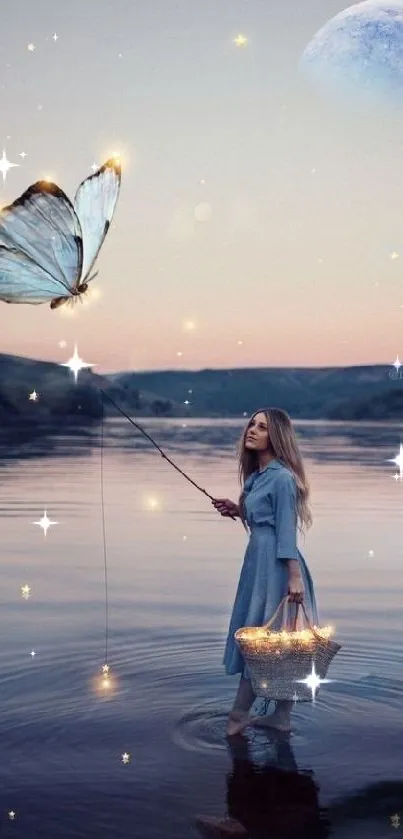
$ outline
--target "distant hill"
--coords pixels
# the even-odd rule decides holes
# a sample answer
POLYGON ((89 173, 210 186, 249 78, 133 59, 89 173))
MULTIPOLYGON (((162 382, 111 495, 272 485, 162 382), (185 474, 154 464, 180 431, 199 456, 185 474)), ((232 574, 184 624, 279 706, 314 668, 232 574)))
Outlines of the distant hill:
MULTIPOLYGON (((0 422, 3 427, 21 422, 39 425, 44 423, 69 424, 98 422, 102 414, 101 386, 125 412, 132 416, 242 418, 261 406, 283 407, 293 419, 381 420, 401 420, 403 416, 403 381, 393 368, 382 365, 323 368, 248 368, 226 370, 124 372, 100 376, 90 370, 81 372, 76 383, 70 370, 58 364, 9 355, 0 354, 0 422), (35 390, 39 396, 38 401, 30 401, 29 394, 35 390)), ((105 412, 107 416, 120 414, 106 401, 105 412)))
POLYGON ((163 400, 169 400, 181 406, 181 413, 171 415, 202 417, 240 417, 251 413, 259 407, 270 406, 280 407, 286 410, 292 418, 317 419, 403 419, 402 407, 403 381, 394 368, 380 365, 329 368, 245 368, 229 370, 206 369, 199 371, 126 372, 107 375, 109 381, 131 393, 135 391, 141 394, 145 389, 157 394, 163 400))
MULTIPOLYGON (((159 416, 177 408, 180 412, 180 406, 172 402, 168 405, 156 394, 145 390, 140 396, 135 389, 120 388, 107 379, 87 370, 80 372, 76 384, 72 373, 69 369, 54 363, 39 361, 0 353, 0 424, 5 425, 27 421, 36 425, 45 423, 66 424, 98 422, 102 415, 101 387, 107 389, 110 396, 126 411, 136 411, 138 415, 159 416), (37 400, 32 400, 28 397, 34 390, 38 396, 37 400)), ((104 407, 106 416, 119 414, 106 400, 104 407)))

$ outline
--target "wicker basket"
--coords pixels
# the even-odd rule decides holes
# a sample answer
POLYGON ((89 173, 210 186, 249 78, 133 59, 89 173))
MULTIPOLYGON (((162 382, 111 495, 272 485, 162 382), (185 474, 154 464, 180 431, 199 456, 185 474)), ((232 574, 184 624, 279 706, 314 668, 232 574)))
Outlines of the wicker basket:
MULTIPOLYGON (((243 627, 235 632, 234 637, 237 644, 240 649, 251 676, 252 686, 256 696, 276 700, 313 701, 313 691, 307 684, 297 680, 303 680, 311 674, 313 663, 317 675, 324 680, 330 663, 342 646, 329 639, 331 627, 318 628, 311 625, 303 603, 298 603, 292 631, 284 629, 274 632, 269 629, 283 607, 282 624, 284 628, 285 609, 291 601, 288 594, 280 603, 271 619, 263 627, 243 627), (301 605, 309 628, 296 631, 299 604, 301 605)), ((319 688, 315 688, 315 696, 319 688)))

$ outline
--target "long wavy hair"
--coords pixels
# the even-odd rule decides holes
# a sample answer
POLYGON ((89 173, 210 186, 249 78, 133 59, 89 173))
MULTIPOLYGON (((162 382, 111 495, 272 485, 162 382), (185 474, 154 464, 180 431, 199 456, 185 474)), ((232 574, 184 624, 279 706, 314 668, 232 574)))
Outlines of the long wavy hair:
POLYGON ((259 461, 257 452, 246 449, 245 444, 246 436, 252 420, 258 413, 262 413, 266 416, 268 431, 268 446, 267 451, 277 460, 289 469, 295 478, 297 491, 297 514, 298 528, 305 537, 304 528, 309 529, 312 524, 312 517, 308 503, 310 488, 307 479, 295 432, 290 418, 287 412, 278 408, 262 408, 255 411, 248 421, 239 443, 237 452, 239 460, 239 478, 242 489, 239 499, 239 505, 241 516, 245 529, 244 484, 249 475, 259 468, 259 461))

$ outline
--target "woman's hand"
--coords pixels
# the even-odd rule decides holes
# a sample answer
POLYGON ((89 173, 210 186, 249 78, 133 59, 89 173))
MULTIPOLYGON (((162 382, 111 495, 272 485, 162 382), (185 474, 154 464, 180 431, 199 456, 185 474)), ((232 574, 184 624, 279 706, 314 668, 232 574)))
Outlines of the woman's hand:
POLYGON ((291 602, 295 602, 300 603, 303 601, 305 592, 301 572, 290 574, 289 579, 288 594, 290 597, 291 602))
POLYGON ((213 499, 212 502, 213 506, 220 512, 223 517, 230 517, 239 516, 239 509, 237 504, 228 499, 218 498, 220 499, 213 499))

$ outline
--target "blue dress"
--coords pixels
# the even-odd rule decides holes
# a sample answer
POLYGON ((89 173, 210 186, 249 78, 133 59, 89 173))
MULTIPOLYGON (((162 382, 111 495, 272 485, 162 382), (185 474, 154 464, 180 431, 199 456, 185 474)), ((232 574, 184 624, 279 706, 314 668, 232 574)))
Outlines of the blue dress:
MULTIPOLYGON (((223 661, 227 675, 240 673, 246 678, 250 678, 250 674, 234 638, 234 632, 244 626, 261 626, 271 618, 283 598, 287 595, 289 578, 287 559, 299 561, 304 588, 304 605, 311 623, 319 624, 313 581, 304 559, 297 546, 297 490, 294 476, 288 468, 278 460, 273 460, 260 472, 255 470, 246 480, 244 486, 244 500, 247 523, 251 531, 241 572, 230 623, 223 661)), ((295 618, 297 604, 289 603, 287 608, 289 622, 295 618)), ((282 626, 282 609, 270 628, 278 631, 282 626)), ((307 625, 300 605, 297 628, 307 625)))

